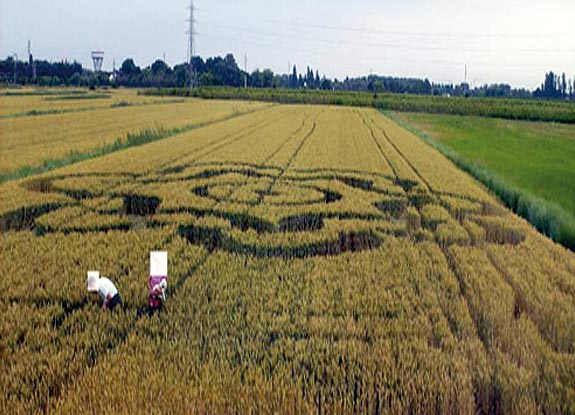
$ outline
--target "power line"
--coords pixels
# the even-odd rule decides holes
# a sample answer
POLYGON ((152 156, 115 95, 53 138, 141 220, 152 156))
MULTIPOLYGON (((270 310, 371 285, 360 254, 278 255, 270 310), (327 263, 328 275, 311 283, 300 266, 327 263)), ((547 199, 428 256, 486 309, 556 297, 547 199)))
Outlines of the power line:
MULTIPOLYGON (((262 42, 215 35, 206 33, 202 36, 229 43, 234 43, 242 45, 249 44, 258 47, 274 51, 281 50, 289 52, 303 52, 318 55, 341 58, 342 52, 330 52, 324 49, 320 50, 316 49, 304 48, 299 46, 291 47, 269 43, 262 42)), ((412 63, 417 64, 421 63, 441 66, 460 67, 466 64, 466 61, 429 60, 397 58, 393 58, 393 62, 412 63)), ((469 61, 474 66, 500 67, 511 68, 524 69, 528 67, 541 68, 548 66, 544 63, 539 64, 527 63, 516 63, 512 64, 496 62, 469 61)), ((372 63, 375 62, 381 63, 382 59, 368 55, 362 55, 346 53, 345 57, 352 57, 357 60, 361 60, 372 63)))
POLYGON ((293 54, 302 54, 315 56, 344 57, 360 61, 378 62, 381 71, 381 64, 400 63, 437 65, 453 71, 461 71, 467 63, 474 68, 505 68, 517 73, 531 73, 535 70, 547 70, 550 62, 541 62, 548 58, 526 56, 522 56, 527 62, 523 63, 515 61, 518 52, 539 53, 560 53, 560 59, 567 65, 572 66, 575 53, 572 42, 557 41, 571 36, 566 34, 476 33, 443 33, 419 31, 415 32, 386 30, 376 30, 345 25, 337 26, 333 25, 308 23, 300 21, 290 21, 259 15, 238 14, 223 10, 216 11, 202 8, 197 10, 202 14, 212 14, 218 17, 207 37, 225 42, 225 48, 229 48, 229 43, 240 45, 245 50, 246 44, 275 52, 282 50, 293 54), (570 45, 560 49, 555 48, 509 47, 503 49, 500 45, 504 38, 509 38, 507 43, 525 38, 524 43, 531 45, 540 39, 552 47, 558 45, 570 45), (450 52, 456 59, 446 60, 434 59, 435 55, 428 59, 412 59, 408 57, 424 55, 415 53, 409 54, 409 50, 429 51, 426 56, 438 51, 450 52), (222 20, 222 16, 233 16, 235 21, 250 22, 256 24, 254 29, 227 24, 222 20), (380 36, 373 38, 366 36, 366 41, 353 42, 345 32, 353 32, 380 36), (471 58, 468 53, 487 53, 481 61, 471 58), (341 45, 348 45, 353 51, 342 53, 341 45), (330 31, 334 34, 317 37, 321 30, 330 31), (230 33, 228 38, 219 28, 223 28, 238 33, 230 33), (298 42, 276 42, 275 39, 294 39, 298 42), (304 30, 290 29, 286 27, 314 29, 313 33, 304 30), (377 58, 375 48, 381 48, 381 58, 377 58), (265 24, 274 26, 272 30, 265 29, 265 24), (250 39, 249 34, 257 35, 257 39, 250 39), (320 44, 334 45, 326 48, 320 44), (477 48, 483 44, 487 44, 485 48, 477 48), (442 39, 451 41, 447 45, 442 39), (465 47, 465 43, 471 43, 470 47, 465 47), (392 38, 402 36, 407 39, 392 38), (338 33, 342 39, 337 41, 338 33), (457 40, 457 45, 450 45, 457 40), (389 55, 395 55, 392 60, 389 55), (406 50, 405 54, 399 52, 406 50), (257 25, 263 23, 263 27, 257 25))
POLYGON ((220 10, 213 10, 202 8, 197 10, 201 12, 218 16, 225 15, 238 19, 247 20, 252 19, 252 21, 268 23, 275 25, 280 24, 292 26, 333 31, 355 32, 367 34, 382 35, 403 36, 424 37, 428 38, 432 36, 460 39, 463 37, 476 38, 571 38, 573 34, 557 34, 515 33, 460 33, 432 32, 398 31, 371 29, 349 26, 343 26, 309 23, 303 22, 282 20, 275 18, 263 16, 259 16, 240 15, 220 10))
MULTIPOLYGON (((361 48, 369 47, 392 48, 414 50, 437 51, 446 51, 459 50, 470 53, 484 53, 488 48, 477 49, 479 48, 443 47, 438 47, 419 45, 410 45, 388 42, 384 43, 378 42, 355 42, 347 40, 338 40, 317 38, 313 37, 274 32, 250 29, 227 24, 215 23, 210 23, 208 26, 220 27, 229 30, 267 36, 282 39, 290 39, 315 42, 327 44, 338 45, 342 44, 361 48)), ((529 48, 514 48, 508 49, 498 48, 497 51, 504 52, 504 51, 513 52, 551 53, 570 52, 575 53, 575 49, 572 51, 566 48, 560 49, 553 49, 545 48, 541 49, 529 48)))

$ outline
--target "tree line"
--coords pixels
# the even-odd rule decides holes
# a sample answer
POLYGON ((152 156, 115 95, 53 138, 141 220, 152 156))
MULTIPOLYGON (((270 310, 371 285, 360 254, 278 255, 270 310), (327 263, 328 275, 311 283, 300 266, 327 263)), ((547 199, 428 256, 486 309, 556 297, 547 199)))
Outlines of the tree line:
POLYGON ((524 89, 516 89, 507 84, 492 84, 471 88, 467 83, 455 84, 447 84, 433 83, 426 79, 389 77, 372 75, 341 80, 328 78, 309 66, 300 72, 294 64, 290 74, 276 74, 270 69, 257 69, 249 73, 241 70, 232 54, 222 57, 218 56, 208 58, 194 57, 192 61, 193 76, 187 63, 177 64, 172 68, 162 60, 157 60, 147 67, 141 68, 130 58, 125 59, 117 71, 96 73, 83 67, 80 63, 63 61, 53 63, 40 60, 16 61, 12 56, 0 61, 0 84, 18 84, 22 85, 35 84, 42 86, 89 86, 162 87, 175 88, 189 86, 191 79, 196 86, 221 86, 261 88, 307 89, 346 91, 366 91, 374 94, 387 93, 452 96, 465 97, 469 96, 511 98, 575 99, 575 78, 569 79, 564 72, 561 76, 552 72, 547 73, 543 83, 534 92, 524 89))
POLYGON ((575 98, 575 78, 572 80, 566 78, 566 74, 564 73, 560 76, 551 71, 545 75, 545 79, 541 86, 536 89, 533 93, 533 97, 542 98, 561 99, 568 98, 575 98))

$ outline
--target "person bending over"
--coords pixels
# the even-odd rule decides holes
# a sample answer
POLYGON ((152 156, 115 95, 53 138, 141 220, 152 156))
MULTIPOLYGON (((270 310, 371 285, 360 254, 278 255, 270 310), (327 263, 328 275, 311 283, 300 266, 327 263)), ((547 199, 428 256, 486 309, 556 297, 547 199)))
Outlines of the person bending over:
POLYGON ((122 300, 115 285, 107 278, 103 277, 99 278, 99 273, 93 272, 88 272, 88 292, 97 292, 103 301, 102 310, 104 311, 108 310, 113 311, 118 306, 122 306, 122 300))

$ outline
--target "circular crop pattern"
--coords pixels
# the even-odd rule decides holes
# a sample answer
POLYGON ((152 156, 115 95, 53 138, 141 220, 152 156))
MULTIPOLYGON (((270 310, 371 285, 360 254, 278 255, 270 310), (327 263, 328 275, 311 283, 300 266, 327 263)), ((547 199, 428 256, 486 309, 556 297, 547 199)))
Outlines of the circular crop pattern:
POLYGON ((202 245, 211 250, 220 250, 261 257, 279 256, 288 257, 305 257, 319 255, 331 255, 377 248, 386 237, 410 238, 416 242, 429 241, 444 246, 490 243, 519 244, 526 238, 523 230, 507 224, 498 208, 477 200, 433 192, 413 181, 392 179, 381 175, 352 172, 316 171, 296 171, 286 172, 261 165, 192 165, 184 168, 160 171, 148 176, 98 174, 78 176, 64 176, 27 182, 28 189, 39 192, 69 195, 70 203, 13 213, 3 218, 3 229, 34 228, 38 234, 54 232, 99 232, 113 229, 128 230, 136 228, 173 226, 175 232, 192 244, 202 245))

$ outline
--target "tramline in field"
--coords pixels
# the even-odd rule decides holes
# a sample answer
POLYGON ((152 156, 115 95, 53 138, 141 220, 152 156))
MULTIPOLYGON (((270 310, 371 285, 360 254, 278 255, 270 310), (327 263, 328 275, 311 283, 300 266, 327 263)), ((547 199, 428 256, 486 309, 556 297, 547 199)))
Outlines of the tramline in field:
POLYGON ((274 106, 162 140, 1 186, 2 250, 2 288, 9 294, 0 300, 3 355, 7 365, 0 378, 7 393, 0 402, 24 413, 51 409, 59 413, 74 413, 82 407, 140 412, 147 408, 149 396, 157 397, 157 406, 176 413, 492 413, 568 413, 575 408, 575 256, 534 231, 527 223, 507 211, 486 190, 435 151, 374 110, 308 106, 274 106), (138 313, 147 298, 146 256, 155 249, 170 252, 170 311, 150 319, 138 313), (114 277, 125 296, 125 312, 101 316, 84 291, 85 278, 77 269, 99 269, 114 277), (92 392, 96 389, 109 398, 104 404, 92 392))

